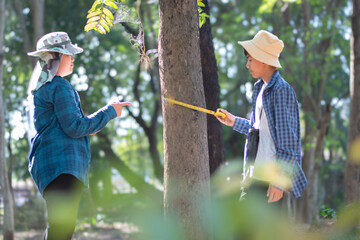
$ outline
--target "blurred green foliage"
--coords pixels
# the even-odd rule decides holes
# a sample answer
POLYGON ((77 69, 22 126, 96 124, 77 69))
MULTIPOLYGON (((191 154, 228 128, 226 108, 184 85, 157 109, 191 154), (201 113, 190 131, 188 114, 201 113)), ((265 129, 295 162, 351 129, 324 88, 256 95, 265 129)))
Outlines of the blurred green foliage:
MULTIPOLYGON (((179 219, 173 216, 164 219, 161 202, 155 202, 123 181, 113 181, 123 177, 115 163, 121 163, 146 183, 157 188, 160 196, 163 186, 154 168, 154 154, 149 151, 151 141, 155 141, 156 149, 163 165, 162 123, 161 112, 156 112, 156 105, 160 98, 156 52, 159 23, 158 1, 123 1, 124 5, 137 9, 142 23, 142 33, 138 23, 120 22, 114 25, 110 32, 104 36, 94 31, 84 32, 87 10, 91 8, 93 1, 77 0, 45 1, 45 32, 56 31, 66 31, 74 43, 84 48, 84 52, 76 57, 74 72, 70 77, 71 82, 79 92, 85 113, 90 114, 120 95, 134 104, 124 111, 124 116, 111 122, 97 135, 91 137, 92 157, 90 179, 90 190, 84 194, 78 219, 93 224, 99 221, 128 221, 142 227, 139 235, 149 236, 141 239, 186 239, 178 224, 179 219), (139 46, 145 46, 145 52, 152 49, 151 68, 147 68, 141 61, 139 46), (145 41, 139 45, 130 44, 131 39, 145 41), (147 135, 150 130, 154 132, 155 139, 147 135), (155 118, 156 128, 149 128, 155 118)), ((280 58, 283 68, 280 73, 294 88, 298 97, 302 119, 302 129, 310 124, 316 130, 319 111, 329 102, 333 108, 326 134, 320 163, 319 202, 329 207, 322 211, 327 217, 332 215, 330 209, 337 213, 338 225, 331 231, 317 235, 309 233, 309 239, 344 239, 358 236, 359 230, 356 225, 360 215, 357 207, 343 208, 343 179, 346 150, 349 109, 349 98, 348 93, 349 71, 350 1, 340 1, 336 8, 328 4, 336 2, 325 0, 308 0, 313 12, 310 25, 306 26, 303 8, 304 1, 276 1, 254 0, 250 1, 216 0, 210 2, 210 17, 221 90, 221 107, 239 116, 249 117, 251 106, 251 93, 254 82, 245 66, 246 59, 237 41, 251 39, 258 30, 266 29, 280 35, 285 43, 285 48, 280 58), (316 103, 311 111, 304 109, 304 102, 307 98, 316 103), (319 46, 329 45, 328 51, 319 53, 319 46), (321 84, 326 84, 320 93, 321 84)), ((272 213, 255 202, 250 206, 241 206, 237 200, 245 136, 236 133, 230 128, 224 127, 224 135, 227 163, 212 180, 214 196, 213 203, 203 203, 206 215, 204 225, 215 239, 226 239, 238 234, 257 239, 270 239, 271 234, 280 234, 277 239, 296 239, 286 221, 268 221, 272 213), (265 219, 252 219, 247 217, 253 213, 263 213, 265 219)), ((13 181, 29 179, 27 154, 29 149, 26 132, 25 102, 27 85, 32 69, 24 48, 24 33, 21 29, 20 15, 26 19, 24 25, 34 50, 36 41, 32 39, 34 32, 29 2, 22 1, 21 12, 16 12, 15 1, 11 0, 6 3, 4 63, 4 106, 6 122, 7 158, 12 163, 13 181)), ((35 203, 19 210, 19 229, 30 228, 29 220, 42 217, 41 203, 35 203)), ((303 144, 303 151, 312 148, 311 144, 303 144)), ((300 236, 308 236, 303 229, 300 236)))
POLYGON ((326 219, 331 218, 336 218, 336 211, 333 211, 335 210, 325 205, 321 206, 321 207, 319 211, 319 214, 321 217, 326 219))

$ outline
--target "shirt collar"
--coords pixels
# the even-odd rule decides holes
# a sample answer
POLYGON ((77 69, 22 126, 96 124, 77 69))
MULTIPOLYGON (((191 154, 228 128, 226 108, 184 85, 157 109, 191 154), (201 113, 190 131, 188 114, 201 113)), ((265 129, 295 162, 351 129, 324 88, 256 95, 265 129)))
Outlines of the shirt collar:
POLYGON ((279 76, 279 71, 277 70, 276 69, 272 76, 269 82, 265 85, 267 87, 265 88, 269 88, 273 86, 276 82, 279 76))

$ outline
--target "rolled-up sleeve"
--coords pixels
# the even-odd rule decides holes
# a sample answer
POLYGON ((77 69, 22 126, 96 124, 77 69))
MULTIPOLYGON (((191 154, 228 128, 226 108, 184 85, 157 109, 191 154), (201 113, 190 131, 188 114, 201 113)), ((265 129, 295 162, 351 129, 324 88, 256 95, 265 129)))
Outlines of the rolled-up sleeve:
POLYGON ((240 133, 245 134, 247 135, 251 126, 250 124, 250 120, 244 118, 238 117, 236 117, 235 120, 235 122, 233 126, 233 130, 234 130, 240 133))

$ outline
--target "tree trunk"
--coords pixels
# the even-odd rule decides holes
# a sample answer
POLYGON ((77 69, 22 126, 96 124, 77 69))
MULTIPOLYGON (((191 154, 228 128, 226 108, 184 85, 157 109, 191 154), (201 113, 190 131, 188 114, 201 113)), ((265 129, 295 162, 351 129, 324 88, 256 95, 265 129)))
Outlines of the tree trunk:
POLYGON ((351 99, 350 108, 350 116, 349 123, 347 159, 345 173, 345 202, 348 203, 359 201, 359 168, 360 164, 359 157, 359 150, 357 146, 357 156, 355 156, 351 153, 350 149, 354 148, 354 142, 360 140, 360 0, 353 0, 353 14, 351 19, 352 33, 351 39, 350 74, 350 95, 351 99))
POLYGON ((4 55, 3 51, 4 41, 5 15, 5 0, 0 0, 0 166, 1 192, 3 197, 4 203, 4 217, 3 236, 4 240, 9 240, 14 239, 14 204, 7 172, 5 152, 5 122, 3 96, 3 75, 2 68, 4 55))
MULTIPOLYGON (((314 215, 317 211, 315 204, 317 197, 318 191, 318 175, 315 170, 315 147, 317 140, 316 141, 317 133, 316 128, 315 128, 309 124, 309 121, 304 121, 306 122, 305 131, 305 138, 302 143, 304 147, 303 162, 303 169, 306 175, 308 182, 308 184, 303 193, 301 198, 297 202, 297 209, 298 209, 297 213, 298 217, 306 223, 310 223, 313 221, 314 215)), ((304 111, 307 112, 306 109, 306 104, 304 104, 304 111)))
MULTIPOLYGON (((19 19, 19 27, 21 30, 21 35, 23 40, 24 48, 24 55, 26 55, 26 53, 34 50, 34 44, 31 42, 29 34, 26 28, 26 22, 25 15, 21 12, 23 12, 23 8, 22 3, 20 0, 14 0, 14 6, 16 10, 17 15, 19 19)), ((37 61, 37 59, 36 58, 29 56, 27 56, 29 61, 34 69, 35 66, 37 61)))
POLYGON ((33 24, 34 33, 33 36, 33 42, 36 43, 44 34, 44 12, 45 0, 33 0, 31 1, 30 2, 30 6, 32 14, 31 13, 33 24))
MULTIPOLYGON (((212 37, 210 21, 207 19, 206 23, 201 27, 200 32, 200 47, 201 61, 203 80, 206 103, 206 106, 208 109, 215 110, 220 107, 220 88, 218 80, 217 67, 212 37)), ((207 126, 208 142, 209 156, 210 174, 213 174, 217 169, 225 160, 224 149, 223 132, 221 123, 212 115, 207 115, 207 126)), ((207 0, 202 1, 205 5, 204 11, 209 15, 209 5, 207 0)))
MULTIPOLYGON (((303 109, 305 116, 305 137, 303 141, 303 147, 304 151, 303 158, 303 168, 308 181, 308 185, 305 190, 301 199, 297 200, 298 206, 299 217, 307 223, 311 223, 318 220, 319 217, 317 213, 319 208, 320 201, 319 196, 319 173, 322 163, 324 144, 324 140, 330 119, 330 115, 333 108, 329 102, 323 108, 322 103, 324 96, 326 87, 329 76, 330 62, 328 57, 330 49, 334 40, 334 37, 328 37, 321 40, 319 44, 313 47, 311 38, 303 38, 305 49, 303 55, 303 63, 304 69, 308 69, 302 77, 310 88, 304 90, 303 109), (312 68, 318 69, 322 69, 315 82, 311 74, 312 68), (318 60, 312 60, 311 53, 315 51, 320 56, 318 60), (310 59, 312 62, 310 66, 310 59)), ((310 33, 312 31, 310 23, 312 18, 312 7, 310 1, 303 1, 302 3, 304 18, 304 31, 310 33)), ((328 8, 331 19, 334 23, 337 19, 337 14, 330 12, 331 8, 328 8)), ((340 2, 338 1, 336 5, 340 2)))
MULTIPOLYGON (((204 202, 210 198, 209 179, 209 162, 206 115, 204 113, 192 110, 163 101, 163 120, 164 128, 163 132, 164 146, 164 210, 165 216, 174 215, 178 217, 182 228, 187 234, 187 239, 199 240, 207 239, 206 232, 203 226, 204 215, 202 211, 204 202)), ((161 92, 163 97, 171 98, 205 108, 204 88, 202 80, 197 8, 197 2, 192 0, 177 1, 173 0, 159 0, 160 21, 159 34, 159 61, 161 92)))

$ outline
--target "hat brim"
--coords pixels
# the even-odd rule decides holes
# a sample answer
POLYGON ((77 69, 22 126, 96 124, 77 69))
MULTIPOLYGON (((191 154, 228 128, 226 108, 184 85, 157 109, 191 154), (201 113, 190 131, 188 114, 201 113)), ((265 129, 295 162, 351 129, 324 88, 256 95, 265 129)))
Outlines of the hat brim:
POLYGON ((239 44, 254 58, 259 61, 274 67, 278 68, 282 68, 278 58, 270 54, 265 52, 257 47, 252 41, 253 40, 249 40, 247 41, 238 41, 238 45, 239 44))
POLYGON ((69 43, 70 44, 67 44, 66 48, 57 47, 44 49, 39 50, 31 52, 28 52, 27 55, 37 57, 41 57, 44 52, 57 52, 69 55, 73 55, 78 54, 83 52, 83 49, 73 44, 69 43))

